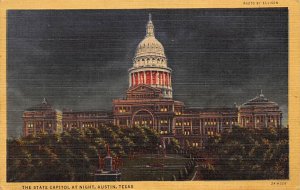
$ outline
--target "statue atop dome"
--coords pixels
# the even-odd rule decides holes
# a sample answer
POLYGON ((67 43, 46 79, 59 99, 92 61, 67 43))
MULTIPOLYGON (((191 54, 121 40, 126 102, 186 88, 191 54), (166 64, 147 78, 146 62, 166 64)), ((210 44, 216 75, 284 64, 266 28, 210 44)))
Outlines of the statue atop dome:
POLYGON ((146 27, 146 37, 154 36, 154 26, 151 19, 151 13, 149 13, 149 20, 146 27))

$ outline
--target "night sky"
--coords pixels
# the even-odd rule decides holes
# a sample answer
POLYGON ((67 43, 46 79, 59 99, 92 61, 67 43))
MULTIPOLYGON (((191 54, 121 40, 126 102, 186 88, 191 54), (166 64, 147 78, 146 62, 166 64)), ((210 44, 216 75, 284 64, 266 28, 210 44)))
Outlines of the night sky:
POLYGON ((172 78, 174 99, 182 101, 188 106, 195 107, 233 106, 235 102, 239 105, 259 94, 261 89, 267 98, 278 103, 284 114, 284 124, 287 124, 288 86, 288 9, 204 9, 148 10, 39 10, 32 11, 12 10, 7 12, 7 93, 8 115, 8 137, 18 137, 22 131, 22 114, 25 109, 40 103, 45 96, 56 109, 68 108, 75 110, 111 110, 113 98, 123 98, 128 85, 128 70, 132 65, 132 61, 137 45, 145 37, 145 28, 148 18, 148 13, 152 13, 152 18, 155 28, 155 36, 163 44, 168 61, 168 66, 173 69, 172 78))

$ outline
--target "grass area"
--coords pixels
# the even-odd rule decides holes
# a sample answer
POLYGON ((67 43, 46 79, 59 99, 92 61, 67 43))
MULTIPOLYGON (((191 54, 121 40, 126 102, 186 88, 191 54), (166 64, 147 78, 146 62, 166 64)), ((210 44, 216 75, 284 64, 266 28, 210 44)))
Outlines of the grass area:
POLYGON ((123 166, 121 170, 122 175, 121 180, 124 181, 153 181, 162 180, 168 181, 172 180, 172 176, 174 175, 178 176, 179 171, 184 169, 185 165, 189 159, 183 157, 178 155, 168 155, 165 157, 154 155, 144 155, 131 159, 127 158, 123 160, 123 166))

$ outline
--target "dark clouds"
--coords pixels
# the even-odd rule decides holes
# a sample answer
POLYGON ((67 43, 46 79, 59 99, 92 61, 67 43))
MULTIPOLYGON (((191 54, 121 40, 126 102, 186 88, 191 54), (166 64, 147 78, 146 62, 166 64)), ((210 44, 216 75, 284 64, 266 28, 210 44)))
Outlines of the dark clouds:
POLYGON ((41 11, 8 11, 7 61, 8 107, 8 136, 16 136, 21 133, 22 123, 21 115, 24 109, 41 102, 43 97, 47 97, 56 108, 70 108, 76 110, 110 110, 112 98, 122 98, 128 86, 128 78, 127 71, 132 65, 132 60, 137 44, 144 38, 148 12, 152 13, 156 36, 164 45, 169 65, 173 70, 173 80, 174 98, 183 101, 189 106, 205 107, 220 106, 231 106, 235 102, 240 104, 257 95, 261 88, 268 98, 278 103, 284 112, 285 123, 287 119, 288 43, 288 14, 287 9, 190 9, 186 10, 103 10, 41 11))

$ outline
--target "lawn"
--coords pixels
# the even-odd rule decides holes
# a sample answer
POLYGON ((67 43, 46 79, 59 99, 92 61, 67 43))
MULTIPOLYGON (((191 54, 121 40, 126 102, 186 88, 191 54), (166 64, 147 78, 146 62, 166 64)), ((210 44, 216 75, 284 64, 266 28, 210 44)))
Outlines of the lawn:
POLYGON ((185 158, 179 155, 172 154, 165 157, 154 155, 144 155, 136 157, 132 159, 127 158, 123 160, 123 166, 121 170, 122 175, 121 180, 124 181, 152 181, 163 180, 168 181, 172 180, 172 175, 178 176, 180 170, 184 170, 185 164, 190 160, 187 158, 185 158))

